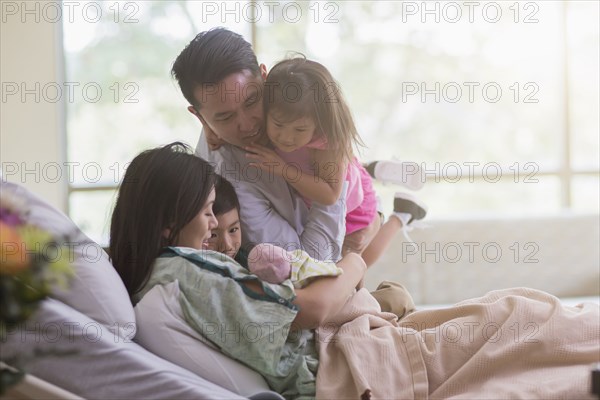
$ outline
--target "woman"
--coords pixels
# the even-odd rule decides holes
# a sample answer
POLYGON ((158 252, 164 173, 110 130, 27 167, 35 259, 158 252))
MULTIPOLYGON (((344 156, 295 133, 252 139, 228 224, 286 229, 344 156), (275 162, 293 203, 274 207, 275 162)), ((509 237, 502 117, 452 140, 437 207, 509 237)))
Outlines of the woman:
POLYGON ((481 298, 465 301, 447 309, 415 312, 396 323, 394 315, 380 312, 376 302, 365 289, 352 296, 367 267, 360 256, 350 253, 336 264, 345 272, 337 277, 319 277, 306 287, 294 290, 289 280, 280 285, 263 283, 234 261, 206 249, 206 242, 217 223, 213 212, 215 173, 208 163, 192 155, 188 147, 179 142, 141 153, 130 164, 120 188, 112 219, 110 249, 113 262, 135 304, 154 286, 178 281, 181 294, 180 302, 187 323, 228 355, 250 366, 264 376, 271 388, 287 398, 312 397, 335 398, 548 398, 585 397, 588 392, 591 362, 600 362, 600 317, 598 305, 563 307, 555 297, 533 289, 514 289, 492 292, 481 298), (315 345, 314 328, 319 328, 319 355, 315 345), (326 323, 334 323, 334 332, 324 329, 326 323))
POLYGON ((367 268, 361 257, 350 253, 336 264, 345 272, 338 277, 320 277, 305 288, 294 290, 290 284, 274 285, 262 282, 239 265, 232 262, 224 262, 220 254, 206 249, 206 243, 217 223, 211 208, 215 198, 216 175, 211 165, 192 154, 186 145, 176 142, 163 147, 146 151, 137 156, 128 167, 112 214, 110 249, 113 264, 122 278, 135 305, 152 286, 178 280, 182 296, 180 300, 188 323, 214 343, 226 354, 251 366, 264 376, 272 388, 287 397, 314 396, 317 359, 311 330, 316 328, 338 312, 363 276, 367 268), (226 335, 214 335, 214 327, 222 325, 226 335))

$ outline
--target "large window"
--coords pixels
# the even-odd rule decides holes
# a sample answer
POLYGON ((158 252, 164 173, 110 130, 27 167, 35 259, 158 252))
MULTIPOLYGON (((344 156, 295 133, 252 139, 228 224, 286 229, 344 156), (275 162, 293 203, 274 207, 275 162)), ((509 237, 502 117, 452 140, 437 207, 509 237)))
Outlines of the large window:
MULTIPOLYGON (((598 1, 455 2, 369 1, 319 2, 219 2, 109 1, 90 3, 86 17, 64 22, 64 37, 68 81, 77 82, 85 91, 68 104, 68 159, 80 167, 70 187, 70 214, 95 240, 106 243, 115 189, 128 161, 142 149, 180 139, 195 147, 201 125, 185 109, 186 103, 168 74, 172 61, 196 32, 223 25, 244 35, 254 45, 259 61, 268 66, 295 50, 326 65, 333 72, 349 102, 367 148, 359 150, 362 160, 396 158, 420 162, 427 175, 427 185, 417 194, 430 208, 430 218, 471 216, 484 213, 521 215, 558 213, 563 210, 599 213, 599 60, 598 1)), ((377 187, 385 205, 391 208, 391 196, 399 187, 377 187)))

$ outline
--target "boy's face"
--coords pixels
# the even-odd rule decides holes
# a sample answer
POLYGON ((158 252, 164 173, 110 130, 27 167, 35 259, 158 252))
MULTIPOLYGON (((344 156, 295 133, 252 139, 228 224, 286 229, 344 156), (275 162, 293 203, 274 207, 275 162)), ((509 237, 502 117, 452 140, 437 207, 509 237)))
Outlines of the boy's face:
POLYGON ((239 214, 235 208, 227 212, 216 216, 218 222, 218 226, 211 230, 211 236, 208 242, 208 249, 217 251, 225 254, 232 258, 235 257, 241 246, 241 230, 239 218, 239 214))

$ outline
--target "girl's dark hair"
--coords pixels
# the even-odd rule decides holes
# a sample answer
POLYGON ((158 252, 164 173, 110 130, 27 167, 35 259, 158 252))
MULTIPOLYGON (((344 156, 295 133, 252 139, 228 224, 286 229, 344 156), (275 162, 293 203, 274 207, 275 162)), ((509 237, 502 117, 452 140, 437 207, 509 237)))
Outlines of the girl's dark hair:
POLYGON ((353 155, 353 146, 363 144, 354 123, 352 115, 342 94, 339 85, 334 79, 329 71, 320 63, 306 59, 300 54, 292 58, 284 60, 276 64, 270 71, 266 80, 263 96, 265 123, 270 112, 274 114, 280 122, 291 122, 300 118, 307 117, 314 120, 318 133, 324 135, 338 160, 351 160, 353 155))
POLYGON ((190 147, 180 142, 175 142, 165 146, 145 151, 136 156, 128 167, 118 191, 118 195, 111 219, 109 252, 114 266, 124 283, 131 297, 142 289, 150 277, 152 264, 165 246, 174 245, 182 228, 194 218, 206 203, 209 195, 215 186, 216 175, 212 166, 204 160, 193 155, 190 147), (166 229, 171 230, 167 238, 164 234, 166 229))
POLYGON ((260 68, 251 46, 242 36, 224 28, 220 27, 199 33, 184 49, 175 60, 172 67, 171 74, 178 82, 183 95, 191 105, 197 109, 201 106, 194 97, 194 90, 200 86, 217 84, 230 74, 247 70, 255 76, 260 76, 260 68))
POLYGON ((215 216, 218 216, 226 213, 234 209, 236 209, 239 215, 240 211, 240 206, 238 198, 234 188, 230 182, 225 178, 217 174, 217 181, 215 185, 216 198, 213 207, 213 212, 215 216))

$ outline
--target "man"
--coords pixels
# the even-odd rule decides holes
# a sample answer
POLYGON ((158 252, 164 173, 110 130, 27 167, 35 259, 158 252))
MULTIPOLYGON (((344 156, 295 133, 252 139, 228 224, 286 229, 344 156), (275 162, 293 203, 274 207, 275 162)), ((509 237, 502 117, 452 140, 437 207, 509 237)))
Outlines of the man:
POLYGON ((196 149, 197 155, 216 164, 216 169, 234 185, 241 205, 242 240, 244 246, 254 243, 269 242, 290 250, 301 248, 317 259, 337 261, 341 256, 343 243, 345 251, 362 252, 379 228, 380 220, 376 219, 370 226, 345 238, 345 194, 332 206, 324 206, 314 202, 309 210, 300 196, 282 178, 249 165, 244 148, 254 142, 265 144, 266 138, 261 132, 263 118, 262 91, 267 72, 263 63, 259 65, 250 44, 242 36, 221 27, 198 34, 179 55, 173 65, 172 74, 178 82, 184 96, 190 104, 188 110, 198 118, 204 129, 196 149))

